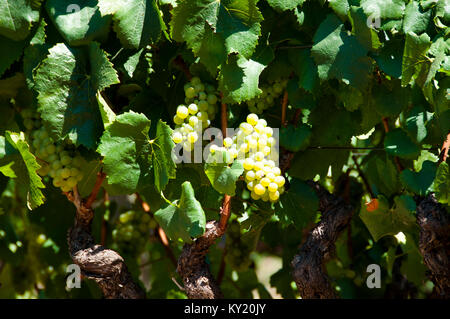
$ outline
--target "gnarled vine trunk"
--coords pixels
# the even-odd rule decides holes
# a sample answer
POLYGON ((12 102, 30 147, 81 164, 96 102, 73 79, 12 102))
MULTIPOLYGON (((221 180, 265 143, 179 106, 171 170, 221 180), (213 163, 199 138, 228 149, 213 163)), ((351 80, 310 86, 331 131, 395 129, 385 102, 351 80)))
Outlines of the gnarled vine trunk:
POLYGON ((450 216, 442 205, 438 203, 433 193, 424 198, 417 207, 417 222, 420 228, 419 248, 424 260, 425 265, 427 266, 430 272, 430 278, 435 285, 433 297, 450 299, 450 216))
POLYGON ((325 264, 333 255, 335 251, 335 243, 339 235, 348 225, 352 217, 353 207, 345 203, 343 199, 331 194, 317 183, 309 182, 308 184, 315 190, 319 198, 319 209, 322 213, 321 221, 316 225, 310 233, 306 241, 301 247, 299 252, 294 258, 292 262, 293 272, 293 277, 302 298, 305 299, 326 299, 338 297, 333 288, 329 280, 325 270, 325 264))
POLYGON ((185 293, 189 299, 215 299, 222 298, 222 294, 218 285, 211 273, 209 267, 206 262, 205 258, 210 246, 223 234, 219 227, 219 223, 215 221, 211 221, 206 224, 206 230, 204 235, 198 238, 196 238, 192 244, 186 244, 178 260, 177 272, 183 280, 185 293))
MULTIPOLYGON (((145 293, 133 280, 122 257, 116 252, 112 250, 96 244, 91 233, 91 224, 94 214, 92 208, 86 208, 80 199, 75 196, 74 198, 70 198, 77 208, 74 226, 68 231, 68 239, 69 251, 72 259, 80 268, 84 277, 95 281, 101 289, 105 298, 112 299, 140 299, 145 297, 145 293)), ((72 195, 67 196, 72 197, 72 195)))

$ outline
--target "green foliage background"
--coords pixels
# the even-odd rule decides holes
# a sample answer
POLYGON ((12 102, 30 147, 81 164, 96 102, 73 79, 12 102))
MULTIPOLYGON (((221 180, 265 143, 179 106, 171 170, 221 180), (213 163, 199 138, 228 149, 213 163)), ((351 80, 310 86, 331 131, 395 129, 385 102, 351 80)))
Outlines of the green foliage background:
MULTIPOLYGON (((350 227, 338 239, 336 256, 327 265, 327 271, 342 298, 391 298, 396 286, 407 283, 401 297, 425 297, 432 291, 418 247, 418 229, 414 220, 417 201, 433 191, 440 202, 449 210, 450 175, 447 162, 438 163, 438 155, 450 129, 449 76, 450 71, 449 0, 177 0, 0 0, 0 231, 0 298, 101 298, 100 290, 91 282, 84 281, 81 289, 65 290, 65 267, 71 263, 66 244, 66 233, 73 221, 75 208, 48 179, 38 176, 39 161, 30 151, 21 114, 27 108, 38 112, 54 141, 71 140, 88 161, 79 187, 81 195, 88 196, 100 168, 108 175, 96 206, 93 227, 95 238, 120 251, 134 277, 146 288, 148 298, 185 298, 172 279, 178 276, 162 244, 157 240, 155 224, 142 247, 124 248, 117 244, 111 234, 117 226, 120 213, 130 209, 141 210, 140 202, 129 196, 138 192, 171 238, 171 248, 177 257, 184 243, 203 234, 205 220, 217 219, 224 192, 232 195, 232 216, 226 236, 211 248, 208 258, 213 274, 218 274, 224 252, 226 265, 222 288, 226 297, 299 297, 292 280, 290 263, 309 228, 319 219, 317 196, 304 181, 315 179, 356 207, 350 227), (239 167, 217 167, 188 164, 174 165, 170 158, 172 118, 177 106, 185 101, 183 87, 187 79, 180 60, 188 66, 190 73, 216 85, 228 107, 228 127, 236 127, 249 113, 246 102, 260 95, 262 86, 280 78, 288 79, 287 127, 280 129, 281 148, 294 153, 287 174, 289 182, 277 205, 251 200, 239 175, 239 167), (365 286, 366 266, 373 263, 382 265, 382 289, 370 290, 365 286), (371 196, 378 198, 378 210, 368 211, 366 205, 371 196), (268 273, 265 265, 274 260, 279 263, 275 273, 268 273), (103 202, 105 190, 112 198, 103 202), (391 127, 386 133, 382 119, 391 127)), ((280 127, 281 99, 262 114, 271 127, 280 127)), ((220 115, 211 126, 220 127, 220 115)))

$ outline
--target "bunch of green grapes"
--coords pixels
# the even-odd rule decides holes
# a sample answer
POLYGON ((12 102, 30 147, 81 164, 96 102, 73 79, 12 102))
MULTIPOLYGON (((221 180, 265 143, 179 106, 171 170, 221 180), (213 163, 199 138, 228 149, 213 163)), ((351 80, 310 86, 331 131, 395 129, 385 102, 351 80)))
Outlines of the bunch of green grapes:
POLYGON ((212 120, 214 120, 216 112, 218 111, 217 101, 218 101, 216 89, 211 85, 202 83, 198 77, 194 77, 184 86, 185 96, 185 105, 179 105, 173 120, 176 126, 172 136, 173 141, 177 144, 182 143, 184 150, 191 151, 195 143, 203 132, 203 130, 210 126, 212 120))
POLYGON ((238 271, 242 271, 246 270, 251 263, 250 255, 252 248, 247 244, 241 240, 242 238, 239 223, 235 220, 229 223, 229 226, 227 227, 226 238, 226 242, 225 244, 227 252, 225 258, 226 264, 231 266, 231 268, 238 271))
POLYGON ((209 150, 213 154, 219 151, 227 151, 226 157, 229 163, 237 159, 243 159, 244 175, 247 187, 251 192, 251 197, 255 200, 259 200, 276 202, 284 191, 285 178, 281 174, 281 170, 272 159, 278 155, 272 151, 277 142, 273 136, 273 129, 269 127, 264 119, 259 119, 256 114, 252 113, 247 116, 247 121, 240 124, 236 134, 232 137, 228 137, 223 140, 223 148, 213 144, 209 150))
POLYGON ((123 250, 131 252, 142 249, 144 246, 150 234, 150 229, 153 228, 155 223, 147 212, 130 210, 119 215, 116 226, 112 233, 114 243, 123 250))
POLYGON ((34 131, 31 135, 32 139, 32 146, 35 150, 35 154, 39 161, 41 168, 37 171, 39 175, 44 176, 49 175, 53 180, 53 185, 60 188, 64 192, 70 191, 77 183, 83 179, 82 169, 85 164, 85 160, 83 158, 73 145, 68 142, 54 142, 48 134, 43 126, 38 130, 34 131))
POLYGON ((278 79, 272 83, 261 87, 262 93, 257 97, 247 102, 250 112, 258 114, 261 114, 264 110, 269 108, 274 105, 274 101, 278 99, 287 86, 288 80, 286 79, 278 79))

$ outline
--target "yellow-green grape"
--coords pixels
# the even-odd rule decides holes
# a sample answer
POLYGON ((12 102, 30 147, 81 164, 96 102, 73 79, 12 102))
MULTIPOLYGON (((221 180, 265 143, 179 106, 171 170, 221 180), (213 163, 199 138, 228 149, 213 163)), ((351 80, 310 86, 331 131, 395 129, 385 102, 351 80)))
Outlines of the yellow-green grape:
POLYGON ((266 188, 262 185, 260 184, 258 184, 254 186, 254 192, 257 193, 255 194, 260 196, 262 195, 266 192, 266 188))
POLYGON ((195 104, 193 103, 188 106, 188 110, 190 114, 196 114, 198 111, 198 106, 195 104))
POLYGON ((185 96, 189 99, 194 98, 196 95, 196 91, 194 87, 189 87, 187 88, 186 88, 185 92, 185 96))
POLYGON ((187 106, 181 105, 177 108, 176 114, 179 118, 184 119, 188 116, 189 113, 188 108, 185 107, 187 106))
POLYGON ((269 192, 274 192, 278 190, 278 185, 276 183, 272 182, 268 185, 268 188, 269 192))
POLYGON ((284 186, 285 182, 285 180, 283 176, 277 176, 274 181, 279 187, 280 187, 284 186))
POLYGON ((210 146, 210 153, 213 154, 220 148, 216 145, 214 144, 210 146))
MULTIPOLYGON (((207 112, 209 113, 208 111, 210 107, 210 106, 207 101, 199 101, 198 105, 198 109, 203 112, 207 112)), ((214 110, 214 107, 211 106, 213 110, 214 110)))
POLYGON ((198 117, 194 116, 190 116, 188 121, 190 126, 194 127, 198 125, 199 121, 198 117))
POLYGON ((245 170, 250 170, 252 169, 254 165, 254 161, 250 158, 246 158, 243 163, 243 166, 245 170))
POLYGON ((231 145, 233 144, 233 142, 232 138, 228 137, 223 140, 223 145, 228 148, 232 146, 231 145))
POLYGON ((180 125, 184 122, 182 118, 181 118, 177 115, 175 115, 173 119, 173 120, 176 125, 180 125))
POLYGON ((251 170, 247 172, 245 176, 245 179, 249 181, 253 181, 256 177, 256 175, 254 171, 252 170, 251 170))
POLYGON ((217 96, 213 94, 208 94, 207 99, 208 103, 213 105, 214 104, 218 103, 217 102, 217 96))
POLYGON ((181 133, 179 132, 174 132, 172 136, 172 138, 173 142, 177 144, 182 142, 183 141, 183 137, 181 133))
POLYGON ((199 92, 198 96, 200 100, 206 100, 207 98, 207 94, 204 92, 199 92))
POLYGON ((251 194, 251 198, 255 200, 259 200, 261 198, 259 194, 258 196, 255 192, 256 191, 252 191, 251 194))
POLYGON ((270 179, 266 177, 263 177, 260 182, 263 187, 268 187, 270 183, 270 179))
POLYGON ((190 132, 188 135, 188 139, 187 137, 188 142, 192 144, 196 142, 198 139, 198 134, 195 132, 190 132))
POLYGON ((258 172, 257 170, 255 174, 256 178, 256 179, 261 180, 264 176, 265 174, 263 170, 258 170, 258 172))
POLYGON ((274 191, 276 192, 269 192, 269 196, 271 201, 276 201, 278 200, 280 196, 280 192, 278 191, 274 191))

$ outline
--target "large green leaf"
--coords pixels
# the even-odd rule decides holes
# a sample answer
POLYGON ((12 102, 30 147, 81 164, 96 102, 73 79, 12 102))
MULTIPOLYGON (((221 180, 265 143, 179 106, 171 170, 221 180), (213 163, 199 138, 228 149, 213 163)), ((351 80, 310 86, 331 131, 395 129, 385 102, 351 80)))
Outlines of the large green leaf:
POLYGON ((384 142, 384 146, 387 153, 396 156, 407 159, 414 159, 418 157, 420 153, 420 149, 418 145, 411 139, 405 131, 400 128, 397 128, 387 133, 384 142))
POLYGON ((28 193, 27 196, 27 207, 31 210, 39 206, 44 203, 45 198, 42 193, 41 189, 45 187, 36 171, 41 167, 37 162, 35 156, 30 151, 29 146, 26 141, 23 132, 19 133, 13 133, 7 130, 4 137, 0 136, 0 172, 6 176, 12 178, 17 178, 18 182, 26 187, 28 193))
POLYGON ((310 127, 305 124, 303 124, 298 127, 294 127, 293 125, 289 125, 286 127, 281 128, 280 133, 280 145, 286 149, 290 151, 295 152, 303 150, 309 145, 311 138, 312 132, 310 127))
POLYGON ((102 17, 97 6, 98 0, 48 0, 46 3, 46 8, 50 18, 58 30, 70 46, 85 45, 94 40, 100 40, 106 38, 108 33, 111 19, 110 17, 102 17))
POLYGON ((107 175, 108 191, 112 194, 130 194, 136 192, 143 181, 150 172, 151 166, 151 147, 148 133, 150 126, 150 122, 145 115, 131 111, 117 116, 114 122, 107 127, 101 139, 98 151, 103 157, 104 170, 107 175))
POLYGON ((172 129, 164 122, 160 120, 157 125, 156 136, 155 140, 152 144, 153 150, 153 166, 155 178, 155 186, 159 191, 163 190, 168 183, 170 179, 176 178, 176 165, 172 158, 172 151, 175 146, 175 144, 172 139, 172 129))
POLYGON ((395 204, 393 208, 389 208, 389 204, 387 200, 383 195, 379 195, 378 200, 379 204, 378 209, 369 212, 364 204, 361 206, 360 217, 368 229, 375 241, 377 241, 381 238, 388 235, 395 235, 401 231, 406 232, 413 233, 417 230, 416 219, 414 215, 416 208, 416 204, 412 197, 405 195, 394 197, 395 204))
POLYGON ((235 160, 230 167, 227 163, 226 152, 217 151, 215 155, 210 155, 205 166, 205 172, 213 187, 217 191, 222 194, 227 194, 231 196, 235 196, 236 184, 237 181, 244 171, 243 165, 241 160, 235 160))
POLYGON ((89 46, 87 52, 77 49, 70 48, 63 44, 58 44, 49 50, 49 56, 39 65, 34 78, 38 95, 39 110, 45 126, 56 141, 69 137, 76 145, 82 144, 89 148, 94 148, 103 130, 102 118, 96 96, 97 91, 101 91, 111 85, 119 82, 117 74, 112 65, 108 60, 105 53, 100 48, 98 43, 92 42, 89 46))
POLYGON ((281 196, 280 200, 281 206, 279 213, 286 215, 292 222, 296 228, 301 229, 308 226, 310 223, 314 222, 319 206, 319 201, 317 196, 311 187, 302 181, 294 178, 290 182, 289 190, 281 196))
POLYGON ((250 60, 240 55, 233 55, 229 57, 227 63, 223 65, 219 75, 219 89, 223 92, 224 96, 223 101, 227 103, 240 103, 244 101, 252 99, 261 93, 261 91, 258 87, 260 74, 270 62, 273 58, 273 53, 271 49, 267 47, 257 50, 250 60))
POLYGON ((330 14, 321 24, 314 36, 313 40, 314 44, 310 52, 318 66, 319 79, 326 80, 335 78, 343 81, 347 84, 360 88, 364 88, 368 82, 371 66, 371 62, 367 54, 367 49, 358 40, 355 36, 348 35, 344 28, 344 25, 335 14, 330 14))
POLYGON ((379 153, 373 153, 365 159, 366 162, 363 167, 364 174, 365 174, 372 189, 375 195, 381 193, 389 197, 401 190, 401 186, 396 168, 392 161, 390 159, 388 155, 382 155, 379 153))
POLYGON ((430 61, 426 55, 431 45, 430 37, 425 33, 419 36, 412 32, 406 34, 405 48, 404 48, 402 64, 402 78, 401 82, 403 86, 410 84, 413 80, 422 85, 424 83, 429 71, 430 65, 430 61))
POLYGON ((260 23, 263 19, 255 0, 227 0, 223 1, 209 0, 181 0, 172 12, 173 16, 171 23, 171 35, 177 41, 185 41, 194 54, 200 57, 200 61, 207 66, 210 71, 215 73, 217 66, 225 61, 228 54, 233 53, 238 53, 242 56, 247 59, 251 57, 256 47, 261 28, 260 23))
POLYGON ((4 36, 12 40, 17 41, 24 40, 29 34, 32 23, 37 22, 39 18, 39 11, 32 8, 31 1, 25 0, 0 0, 0 36, 4 36))
POLYGON ((15 41, 0 35, 0 76, 2 76, 5 71, 16 61, 21 57, 24 49, 28 43, 28 40, 15 41))
POLYGON ((166 233, 170 239, 175 240, 181 238, 184 242, 188 243, 192 242, 192 238, 199 237, 204 234, 206 226, 206 221, 205 214, 200 203, 196 200, 194 190, 189 182, 185 181, 182 185, 181 199, 173 202, 166 207, 156 211, 154 215, 156 220, 166 233))
POLYGON ((362 8, 352 7, 350 11, 350 18, 352 25, 352 32, 364 48, 370 51, 379 48, 381 44, 378 37, 377 33, 374 29, 369 27, 367 22, 368 16, 364 12, 362 8))
POLYGON ((436 197, 439 202, 445 204, 450 204, 450 173, 449 166, 446 162, 442 162, 439 166, 436 173, 436 177, 434 181, 434 185, 433 186, 436 197))
POLYGON ((161 16, 158 6, 155 0, 125 0, 121 1, 111 0, 98 0, 98 5, 102 15, 112 15, 114 23, 114 29, 123 46, 129 48, 139 49, 144 47, 150 43, 155 42, 160 38, 162 32, 166 28, 161 16))
POLYGON ((400 179, 403 185, 410 191, 414 193, 419 195, 424 196, 430 191, 436 174, 436 163, 427 160, 422 163, 422 168, 419 172, 415 172, 408 169, 403 170, 400 174, 400 179))
POLYGON ((403 32, 406 34, 410 32, 414 32, 416 34, 420 34, 426 31, 429 26, 432 22, 432 10, 423 10, 418 1, 412 1, 405 7, 405 13, 403 21, 403 32))

